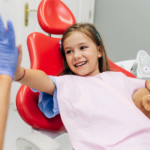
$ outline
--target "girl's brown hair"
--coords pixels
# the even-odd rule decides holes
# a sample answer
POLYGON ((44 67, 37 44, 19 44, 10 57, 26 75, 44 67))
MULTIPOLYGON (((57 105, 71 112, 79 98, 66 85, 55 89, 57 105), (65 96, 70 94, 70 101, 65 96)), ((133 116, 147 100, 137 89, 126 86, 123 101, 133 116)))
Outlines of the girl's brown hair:
POLYGON ((71 74, 73 75, 76 73, 72 72, 67 63, 65 53, 63 48, 63 44, 64 40, 68 37, 74 32, 76 31, 86 35, 88 37, 98 46, 101 46, 102 52, 102 57, 98 59, 99 65, 99 70, 100 72, 109 71, 111 70, 107 59, 107 55, 104 47, 102 39, 100 35, 94 26, 95 25, 93 25, 89 23, 78 23, 71 26, 71 27, 67 29, 65 33, 64 32, 63 36, 61 40, 62 46, 61 54, 62 53, 64 64, 63 68, 65 69, 60 73, 58 74, 61 75, 71 74))

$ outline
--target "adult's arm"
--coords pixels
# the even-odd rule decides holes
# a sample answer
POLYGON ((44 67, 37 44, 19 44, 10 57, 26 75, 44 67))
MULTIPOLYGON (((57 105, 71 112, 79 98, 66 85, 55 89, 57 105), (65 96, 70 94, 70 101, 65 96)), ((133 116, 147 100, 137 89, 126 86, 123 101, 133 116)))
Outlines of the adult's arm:
MULTIPOLYGON (((16 69, 18 57, 18 49, 15 44, 15 36, 13 26, 10 20, 7 23, 7 30, 6 30, 1 17, 0 15, 0 150, 2 150, 3 142, 4 138, 5 128, 7 120, 8 111, 9 107, 9 103, 11 83, 14 78, 14 74, 16 69)), ((19 47, 20 49, 20 46, 19 47)))
POLYGON ((8 113, 10 100, 10 90, 12 81, 12 77, 8 75, 0 75, 0 150, 2 150, 4 138, 5 129, 7 120, 8 113))

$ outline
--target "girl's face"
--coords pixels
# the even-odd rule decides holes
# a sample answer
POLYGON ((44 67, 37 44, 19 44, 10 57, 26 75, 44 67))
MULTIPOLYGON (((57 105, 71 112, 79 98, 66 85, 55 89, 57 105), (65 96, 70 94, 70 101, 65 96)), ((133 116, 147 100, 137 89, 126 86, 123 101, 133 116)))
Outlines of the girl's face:
POLYGON ((64 53, 65 51, 66 60, 70 69, 77 75, 84 76, 93 76, 99 73, 100 73, 99 68, 98 62, 98 58, 102 57, 102 55, 101 46, 97 46, 90 38, 83 34, 79 32, 73 32, 70 36, 65 39, 63 43, 64 53))

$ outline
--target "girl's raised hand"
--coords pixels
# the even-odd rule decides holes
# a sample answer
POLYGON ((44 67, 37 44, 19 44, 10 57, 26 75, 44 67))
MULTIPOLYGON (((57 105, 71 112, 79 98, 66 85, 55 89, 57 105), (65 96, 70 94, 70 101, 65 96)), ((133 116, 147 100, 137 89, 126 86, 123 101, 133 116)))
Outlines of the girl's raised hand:
POLYGON ((21 68, 22 54, 22 50, 21 45, 16 46, 18 47, 18 61, 15 74, 14 75, 15 80, 17 80, 15 79, 19 77, 17 77, 18 75, 19 73, 20 75, 21 68))
POLYGON ((12 21, 8 21, 7 24, 8 31, 6 30, 1 17, 0 15, 0 74, 5 74, 10 75, 14 80, 14 74, 16 70, 18 59, 18 50, 15 44, 15 35, 12 23, 10 22, 12 21))

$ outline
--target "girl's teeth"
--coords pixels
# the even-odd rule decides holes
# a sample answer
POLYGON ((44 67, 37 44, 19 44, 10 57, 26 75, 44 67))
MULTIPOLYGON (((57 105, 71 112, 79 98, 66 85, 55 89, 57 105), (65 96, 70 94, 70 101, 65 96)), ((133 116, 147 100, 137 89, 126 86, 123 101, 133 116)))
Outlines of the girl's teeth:
POLYGON ((77 66, 75 67, 82 66, 84 64, 86 64, 86 62, 79 64, 74 66, 77 66))

